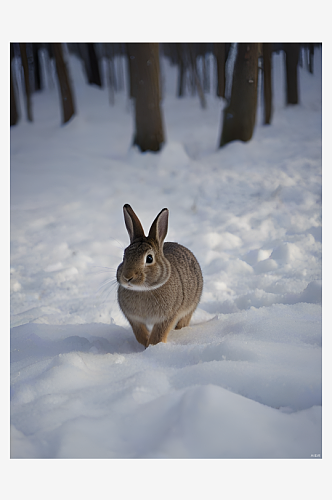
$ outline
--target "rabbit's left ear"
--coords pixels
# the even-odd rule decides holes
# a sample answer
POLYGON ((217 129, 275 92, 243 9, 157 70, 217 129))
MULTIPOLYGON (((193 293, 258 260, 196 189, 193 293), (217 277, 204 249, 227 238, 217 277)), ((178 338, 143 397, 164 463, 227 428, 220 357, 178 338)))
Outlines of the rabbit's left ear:
POLYGON ((158 245, 162 245, 167 233, 168 227, 168 218, 169 212, 167 208, 165 208, 161 210, 161 211, 157 216, 151 226, 148 237, 154 239, 160 244, 158 245))
POLYGON ((135 239, 138 239, 144 237, 144 231, 140 222, 137 216, 129 204, 125 204, 123 208, 125 223, 130 239, 131 244, 135 239))

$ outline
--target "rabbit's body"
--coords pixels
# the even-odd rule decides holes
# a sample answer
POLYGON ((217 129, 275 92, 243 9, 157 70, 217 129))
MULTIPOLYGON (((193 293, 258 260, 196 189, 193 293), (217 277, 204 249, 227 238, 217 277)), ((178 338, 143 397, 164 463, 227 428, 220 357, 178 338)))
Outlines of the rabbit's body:
POLYGON ((124 205, 124 211, 126 224, 131 240, 131 244, 125 251, 123 262, 119 266, 117 271, 118 291, 118 301, 121 309, 131 325, 138 341, 146 346, 160 342, 166 342, 169 331, 174 328, 178 329, 188 325, 192 315, 198 304, 201 296, 203 285, 203 280, 200 266, 191 251, 179 244, 169 242, 163 243, 167 231, 168 215, 168 210, 164 209, 157 217, 151 227, 148 237, 145 237, 142 227, 136 215, 129 205, 124 205), (147 325, 154 325, 150 335, 147 325))

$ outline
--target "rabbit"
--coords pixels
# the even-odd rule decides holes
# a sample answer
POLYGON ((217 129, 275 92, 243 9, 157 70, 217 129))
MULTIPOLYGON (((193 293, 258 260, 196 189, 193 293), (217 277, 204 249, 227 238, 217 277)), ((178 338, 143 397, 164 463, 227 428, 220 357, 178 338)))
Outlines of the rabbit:
POLYGON ((169 212, 167 208, 162 209, 153 222, 147 237, 137 216, 129 204, 125 204, 123 208, 125 223, 130 239, 130 245, 125 249, 122 263, 118 266, 116 276, 118 284, 118 301, 120 308, 130 324, 138 342, 146 347, 162 342, 166 343, 169 332, 173 329, 179 329, 189 325, 190 319, 200 300, 203 287, 203 278, 200 266, 192 252, 184 246, 174 242, 164 242, 167 233, 169 212), (153 325, 151 334, 146 325, 153 325))

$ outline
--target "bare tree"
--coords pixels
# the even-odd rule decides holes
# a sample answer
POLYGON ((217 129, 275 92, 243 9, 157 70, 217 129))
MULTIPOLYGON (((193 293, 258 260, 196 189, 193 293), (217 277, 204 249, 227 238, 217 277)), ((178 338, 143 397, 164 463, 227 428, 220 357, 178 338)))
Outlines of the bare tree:
POLYGON ((299 99, 298 92, 298 66, 300 50, 300 43, 284 43, 283 46, 285 54, 286 74, 286 100, 287 104, 298 104, 299 99))
POLYGON ((18 113, 17 109, 15 93, 13 80, 12 69, 10 66, 10 126, 16 125, 18 121, 18 113))
POLYGON ((177 96, 181 98, 184 94, 184 87, 185 79, 186 65, 183 50, 183 44, 180 43, 176 43, 176 47, 178 60, 179 69, 178 86, 177 96))
POLYGON ((217 67, 217 96, 220 97, 225 98, 226 76, 225 68, 226 60, 226 43, 214 43, 214 54, 216 59, 217 67))
POLYGON ((67 69, 63 56, 62 43, 52 43, 52 46, 56 63, 57 74, 59 83, 62 100, 62 122, 63 124, 69 121, 74 114, 75 113, 73 99, 70 82, 68 74, 67 69))
POLYGON ((135 101, 135 127, 134 144, 138 146, 142 151, 159 151, 164 141, 164 135, 162 119, 162 115, 160 107, 161 94, 160 89, 159 50, 159 43, 137 43, 130 45, 129 49, 131 62, 133 93, 135 101))
POLYGON ((272 58, 272 43, 262 43, 263 61, 263 65, 264 99, 264 124, 270 124, 271 120, 272 112, 272 66, 271 62, 272 58))
POLYGON ((12 71, 12 61, 14 57, 14 50, 13 43, 10 43, 10 126, 16 125, 18 121, 19 117, 18 112, 16 100, 15 89, 15 84, 14 75, 12 71))
POLYGON ((33 121, 31 104, 31 90, 29 74, 29 70, 28 59, 27 54, 26 43, 19 43, 21 55, 22 64, 24 72, 25 91, 26 97, 26 101, 27 117, 28 121, 32 122, 33 121))
POLYGON ((234 69, 230 104, 224 109, 222 132, 220 142, 220 147, 229 142, 236 140, 247 141, 251 139, 255 125, 257 101, 258 63, 258 53, 259 43, 238 43, 237 54, 234 69))
POLYGON ((41 68, 40 64, 39 55, 40 43, 32 43, 32 52, 33 60, 34 80, 34 90, 37 91, 41 90, 41 68))
POLYGON ((309 55, 309 72, 313 74, 314 72, 313 64, 314 62, 314 43, 309 43, 309 51, 308 49, 309 55))
POLYGON ((87 43, 88 56, 89 68, 88 76, 89 82, 90 84, 94 84, 100 87, 102 87, 102 85, 99 68, 97 55, 96 54, 95 48, 93 43, 87 43))

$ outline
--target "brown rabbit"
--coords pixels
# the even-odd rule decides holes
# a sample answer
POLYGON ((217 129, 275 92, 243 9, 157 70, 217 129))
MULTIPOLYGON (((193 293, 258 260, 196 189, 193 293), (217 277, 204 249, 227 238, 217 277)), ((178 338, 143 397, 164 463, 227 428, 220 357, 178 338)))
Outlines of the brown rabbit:
POLYGON ((177 243, 169 242, 164 243, 168 227, 168 209, 164 208, 157 216, 152 224, 148 237, 145 236, 141 223, 130 205, 126 204, 123 208, 125 223, 130 239, 130 245, 125 249, 123 261, 117 269, 118 293, 118 301, 121 309, 131 326, 138 342, 146 346, 167 341, 167 336, 171 329, 179 329, 188 325, 192 315, 198 304, 202 293, 203 285, 202 273, 198 262, 191 251, 177 243), (146 325, 153 325, 151 334, 146 325))

